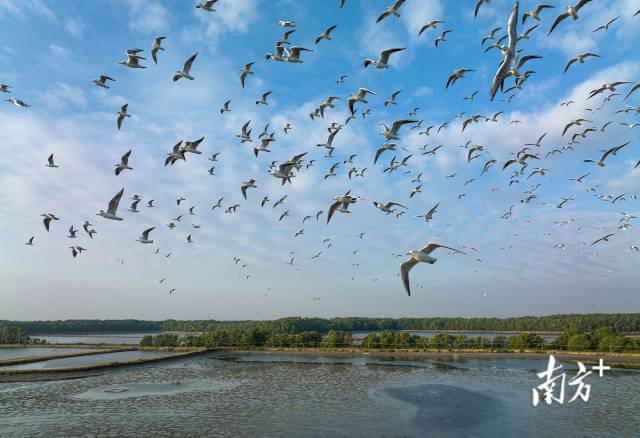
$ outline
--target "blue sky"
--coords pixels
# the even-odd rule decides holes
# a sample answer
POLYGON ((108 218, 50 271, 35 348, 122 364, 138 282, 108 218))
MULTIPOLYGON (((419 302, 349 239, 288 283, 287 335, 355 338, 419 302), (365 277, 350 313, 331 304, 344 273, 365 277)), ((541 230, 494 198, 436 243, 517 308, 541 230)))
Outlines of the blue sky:
MULTIPOLYGON (((547 31, 563 4, 543 12, 541 26, 517 47, 544 57, 524 65, 535 72, 509 104, 486 95, 501 55, 495 50, 485 53, 479 41, 495 27, 505 25, 513 2, 496 0, 482 7, 474 20, 471 1, 406 0, 400 16, 374 22, 389 0, 348 0, 341 10, 336 1, 220 0, 213 14, 198 10, 189 1, 0 1, 0 82, 13 86, 11 95, 32 105, 22 109, 4 102, 0 107, 0 267, 0 319, 105 318, 186 318, 261 319, 292 315, 337 316, 502 316, 557 313, 638 311, 637 276, 640 255, 629 246, 640 245, 640 235, 634 226, 595 246, 584 245, 617 229, 622 212, 637 214, 640 182, 638 131, 619 124, 639 122, 640 113, 612 114, 626 105, 640 106, 640 91, 624 102, 616 96, 594 114, 587 109, 602 106, 603 97, 586 100, 589 91, 612 81, 640 82, 640 16, 631 17, 639 6, 634 0, 598 1, 584 7, 577 21, 566 20, 547 38, 547 31), (374 151, 383 143, 379 123, 405 118, 415 106, 423 127, 449 122, 446 128, 427 137, 404 126, 397 158, 413 153, 407 167, 391 174, 381 172, 395 152, 386 152, 374 167, 374 151), (438 251, 436 265, 418 265, 411 273, 413 295, 407 298, 397 274, 402 255, 431 241, 474 249, 461 256, 438 251), (547 131, 539 151, 542 160, 528 166, 549 168, 549 174, 508 186, 513 167, 501 171, 503 161, 547 131), (314 145, 325 142, 329 122, 345 123, 347 97, 362 86, 378 93, 369 99, 370 116, 359 115, 336 135, 333 159, 314 145), (303 64, 280 63, 264 59, 282 33, 278 20, 296 21, 293 44, 315 49, 303 55, 303 64), (566 122, 581 116, 596 126, 615 120, 605 132, 591 133, 571 150, 545 159, 546 152, 563 147, 569 139, 560 135, 566 122), (306 151, 315 164, 284 187, 266 172, 271 160, 282 161, 306 151), (329 208, 333 198, 349 189, 364 199, 350 207, 351 214, 336 214, 329 225, 301 218, 329 208), (267 122, 276 134, 270 152, 254 157, 250 143, 240 144, 235 136, 249 119, 255 138, 267 122), (203 137, 202 153, 165 169, 164 158, 175 142, 203 137), (407 47, 392 57, 389 70, 364 69, 361 61, 388 47, 407 47), (94 216, 122 186, 126 189, 119 211, 125 220, 117 223, 94 216), (348 164, 341 165, 335 178, 322 179, 331 165, 352 155, 358 168, 366 167, 365 178, 347 179, 348 164), (118 64, 127 48, 144 48, 147 69, 129 69, 118 64), (582 161, 627 141, 632 143, 600 168, 582 161), (391 200, 409 206, 407 214, 398 218, 375 209, 371 202, 391 200), (307 115, 330 94, 342 97, 323 119, 312 121, 307 115), (173 73, 196 50, 199 54, 191 70, 195 80, 170 81, 173 73), (98 233, 91 241, 82 231, 75 242, 65 237, 70 224, 78 226, 90 219, 98 233), (128 213, 129 198, 135 193, 154 200, 157 208, 128 213), (472 114, 490 115, 503 110, 498 123, 480 121, 461 132, 462 120, 472 114), (112 166, 130 148, 132 170, 115 177, 112 166), (157 67, 150 59, 149 46, 156 35, 166 35, 157 67), (601 55, 562 73, 568 60, 587 50, 601 55), (483 156, 467 164, 465 142, 483 144, 483 156), (474 70, 445 91, 447 76, 463 66, 474 70), (240 87, 240 70, 246 62, 256 61, 245 90, 240 87), (135 241, 143 229, 153 226, 154 245, 141 245, 135 241), (61 217, 46 234, 39 215, 45 211, 61 217), (115 114, 127 102, 131 116, 118 132, 115 114), (410 199, 411 179, 423 172, 423 192, 410 199), (224 205, 242 204, 234 215, 210 207, 222 196, 224 205), (103 73, 116 79, 106 91, 90 82, 103 73), (314 45, 315 36, 334 23, 333 40, 314 45), (430 225, 415 217, 439 202, 440 206, 430 225), (250 189, 247 202, 240 195, 241 183, 255 177, 259 189, 250 189), (422 24, 434 18, 446 22, 416 38, 422 24), (522 205, 523 192, 540 182, 536 200, 522 205), (220 151, 214 177, 207 175, 208 156, 220 151), (382 106, 393 90, 401 90, 397 106, 382 106), (434 155, 420 155, 423 144, 444 146, 434 155), (269 106, 255 106, 255 99, 272 89, 269 106), (593 195, 624 195, 626 200, 612 204, 593 195), (434 37, 445 29, 454 29, 436 50, 434 37), (74 260, 68 247, 74 243, 88 249, 74 260), (164 226, 181 213, 186 216, 173 231, 164 226), (592 33, 593 29, 619 15, 609 30, 592 33), (49 154, 54 153, 59 169, 43 167, 49 154), (549 205, 569 196, 575 198, 560 210, 549 205), (479 178, 484 162, 496 159, 498 164, 479 178), (232 111, 220 116, 218 109, 230 98, 232 111), (581 184, 568 179, 592 172, 581 184), (285 206, 270 206, 287 193, 285 206), (281 130, 288 121, 294 127, 287 136, 281 130), (265 194, 272 200, 267 207, 258 205, 265 194), (473 103, 462 99, 480 89, 473 103), (511 219, 499 219, 513 205, 511 219), (192 234, 195 244, 185 244, 186 234, 192 234), (34 247, 23 245, 34 234, 34 247), (177 207, 176 196, 188 198, 177 207), (286 209, 290 217, 277 220, 286 209), (559 104, 574 99, 570 108, 559 104), (335 83, 345 73, 345 84, 335 83), (195 205, 196 216, 186 214, 195 205)), ((533 9, 536 2, 522 1, 520 11, 533 9)))

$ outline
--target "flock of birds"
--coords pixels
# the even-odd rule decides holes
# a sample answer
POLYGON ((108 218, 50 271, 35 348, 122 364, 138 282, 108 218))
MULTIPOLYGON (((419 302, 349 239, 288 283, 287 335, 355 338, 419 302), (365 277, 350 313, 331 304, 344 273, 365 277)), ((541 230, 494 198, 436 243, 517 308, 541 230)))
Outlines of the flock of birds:
MULTIPOLYGON (((488 98, 493 101, 499 91, 506 93, 502 101, 508 104, 536 72, 525 68, 525 64, 543 58, 537 54, 526 54, 519 47, 556 9, 554 5, 540 4, 534 9, 521 14, 516 0, 503 28, 494 28, 481 41, 486 53, 495 48, 501 59, 488 86, 488 98), (537 23, 520 34, 516 28, 529 22, 537 23)), ((540 135, 535 143, 526 144, 510 159, 501 164, 502 171, 512 170, 509 186, 526 182, 548 174, 548 168, 532 165, 574 149, 581 139, 598 132, 604 133, 613 120, 601 127, 593 125, 586 117, 569 120, 561 135, 571 134, 566 145, 548 152, 544 158, 540 151, 547 132, 540 135)), ((334 139, 360 114, 364 120, 372 114, 371 107, 362 110, 377 93, 365 88, 359 88, 347 97, 329 96, 308 115, 313 121, 321 120, 343 99, 350 114, 343 123, 333 122, 327 126, 327 142, 316 144, 315 151, 322 150, 326 159, 332 159, 335 148, 334 139)), ((408 116, 387 124, 380 122, 384 144, 377 148, 371 168, 375 168, 385 153, 408 150, 400 145, 403 131, 411 129, 428 138, 433 130, 439 133, 450 121, 437 126, 422 127, 415 108, 408 116)), ((284 30, 283 36, 276 41, 274 51, 265 55, 266 61, 299 64, 315 50, 292 44, 290 40, 296 31, 296 22, 282 20, 278 23, 284 30)), ((272 161, 268 168, 269 174, 283 185, 294 184, 297 176, 314 165, 319 159, 309 159, 313 152, 307 149, 283 161, 272 161)), ((409 273, 419 263, 433 264, 438 260, 431 255, 438 249, 450 250, 450 254, 466 254, 463 249, 476 252, 475 248, 455 248, 439 243, 430 242, 420 249, 408 251, 409 258, 400 264, 400 277, 407 295, 411 292, 409 273)), ((404 172, 412 186, 409 199, 421 193, 423 173, 417 174, 407 166, 415 153, 434 157, 443 145, 432 147, 425 145, 400 159, 396 155, 382 168, 382 173, 404 172)), ((588 99, 604 99, 592 112, 599 110, 616 96, 626 104, 640 87, 640 83, 617 81, 605 83, 589 93, 588 99)), ((270 130, 269 123, 255 138, 250 120, 241 126, 236 136, 240 144, 252 144, 255 157, 272 152, 269 145, 276 142, 276 132, 270 130)), ((327 202, 327 210, 307 215, 302 220, 302 224, 312 220, 318 222, 324 214, 328 225, 336 213, 347 214, 362 198, 349 190, 327 202)), ((201 138, 177 142, 166 155, 164 166, 172 166, 185 161, 190 154, 200 155, 201 138)), ((407 49, 401 46, 382 49, 378 56, 364 59, 362 68, 390 69, 395 56, 407 49)), ((589 0, 580 0, 556 16, 547 29, 550 35, 569 18, 577 21, 580 10, 597 4, 589 0)), ((348 179, 365 178, 366 167, 354 164, 356 154, 332 164, 323 179, 333 178, 340 167, 349 166, 348 179)), ((601 156, 586 160, 584 165, 602 167, 614 156, 626 153, 631 147, 632 141, 604 149, 601 156)), ((123 187, 97 215, 106 220, 123 221, 120 204, 125 192, 123 187)), ((129 69, 145 69, 147 60, 142 49, 126 49, 126 59, 118 63, 129 69)), ((409 209, 405 204, 392 201, 372 201, 373 206, 386 215, 402 216, 409 209)), ((463 131, 483 121, 497 123, 503 111, 488 115, 474 114, 464 119, 464 113, 459 115, 463 131)), ((196 79, 192 72, 199 56, 196 51, 172 77, 173 82, 196 79)), ((488 148, 471 140, 461 147, 466 148, 467 164, 488 155, 488 148)), ((619 232, 628 229, 636 216, 624 212, 617 230, 587 243, 592 246, 607 241, 619 232)), ((468 74, 473 74, 476 69, 465 67, 455 70, 446 80, 445 89, 459 85, 468 74)), ((405 0, 399 0, 379 14, 376 22, 400 17, 405 0)), ((595 53, 587 52, 578 54, 567 62, 564 72, 601 56, 595 53)), ((256 178, 238 182, 238 189, 243 200, 247 201, 258 187, 256 178)), ((132 150, 128 150, 114 166, 116 176, 133 169, 130 164, 132 150)), ((255 62, 247 62, 239 73, 239 84, 243 89, 254 73, 255 62)), ((216 13, 215 7, 224 7, 225 0, 208 0, 194 5, 205 13, 216 13)), ((433 18, 421 27, 418 36, 439 31, 444 21, 433 18)), ((151 45, 151 59, 157 65, 163 48, 164 36, 158 36, 151 45)), ((331 41, 338 26, 331 25, 317 35, 315 44, 331 41)), ((211 208, 224 210, 228 214, 234 214, 243 204, 235 202, 223 207, 224 198, 220 198, 211 208)), ((116 129, 121 130, 130 116, 127 103, 117 112, 116 129)), ((463 186, 471 184, 498 164, 496 159, 487 159, 478 177, 467 180, 463 186)), ((524 192, 521 204, 528 204, 538 198, 536 193, 542 182, 524 192)), ((102 73, 94 82, 97 87, 108 89, 115 79, 102 73)), ((137 241, 143 244, 153 244, 153 226, 142 231, 137 241)), ((636 195, 598 195, 602 200, 614 204, 636 195)), ((49 232, 53 222, 61 219, 54 214, 42 213, 44 229, 49 232)), ((435 48, 443 45, 452 29, 445 29, 434 37, 435 48)), ((438 212, 439 202, 419 217, 428 224, 438 212)), ((397 105, 401 90, 394 90, 384 102, 384 107, 397 105)), ((620 108, 613 114, 640 114, 640 107, 626 106, 620 108)), ((133 194, 128 212, 137 213, 142 196, 133 194)), ((266 91, 255 101, 256 105, 268 106, 272 91, 266 91)), ((92 240, 97 232, 88 220, 80 226, 92 240)), ((488 7, 490 0, 478 0, 474 11, 476 16, 488 7)), ((226 100, 219 110, 222 117, 233 109, 232 100, 226 100)), ((616 24, 617 16, 592 32, 604 32, 616 24)), ((20 108, 29 108, 28 104, 17 98, 11 98, 6 101, 20 108)), ((69 246, 73 257, 79 256, 86 249, 78 245, 69 246)), ((559 209, 575 199, 569 195, 553 206, 559 209)), ((182 213, 167 224, 168 229, 174 229, 183 217, 182 213)), ((68 238, 77 240, 79 228, 69 227, 68 238)), ((45 164, 49 168, 58 168, 52 153, 45 164)), ((0 83, 0 92, 12 93, 12 86, 0 83)), ((514 208, 513 204, 500 219, 510 220, 514 208)), ((286 194, 273 203, 273 209, 286 202, 286 194)), ((572 180, 582 183, 594 169, 572 180)), ((284 135, 296 127, 287 122, 283 129, 284 135)), ((213 163, 218 163, 220 152, 207 157, 213 163)), ((464 101, 473 101, 480 91, 473 91, 464 101)), ((342 75, 335 81, 338 85, 346 83, 347 75, 342 75)), ((259 201, 262 208, 271 201, 267 195, 259 201)), ((617 122, 632 130, 638 124, 617 122)), ((195 243, 191 233, 184 239, 187 244, 195 243)), ((299 228, 293 238, 304 235, 304 228, 299 228)), ((154 208, 154 198, 147 201, 146 208, 154 208)), ((195 205, 184 214, 195 216, 195 205)), ((283 211, 278 222, 289 216, 289 211, 283 211)), ((175 199, 178 206, 187 199, 180 196, 175 199)), ((207 172, 215 176, 215 164, 207 172)), ((339 0, 339 8, 345 7, 345 0, 339 0)), ((234 257, 234 264, 242 263, 242 259, 234 257)), ((319 259, 321 250, 310 259, 319 259)), ((329 249, 331 238, 323 242, 329 249)), ((33 235, 26 244, 34 245, 33 235)), ((456 171, 445 178, 456 178, 456 171)), ((457 199, 463 199, 467 194, 462 192, 457 199)), ((557 248, 564 249, 566 244, 557 244, 557 248)), ((519 124, 520 120, 513 120, 508 124, 519 124)), ((586 189, 595 193, 597 186, 586 189)), ((568 108, 573 102, 562 102, 568 108)), ((287 263, 293 266, 295 256, 287 263)), ((635 244, 630 249, 640 252, 635 244)), ((201 227, 192 223, 194 229, 201 227)))

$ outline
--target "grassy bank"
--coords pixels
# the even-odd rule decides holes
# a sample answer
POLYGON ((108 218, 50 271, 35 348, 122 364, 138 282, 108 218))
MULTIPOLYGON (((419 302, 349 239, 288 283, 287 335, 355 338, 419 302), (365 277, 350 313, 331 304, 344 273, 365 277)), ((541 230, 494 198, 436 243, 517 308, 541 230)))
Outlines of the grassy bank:
POLYGON ((45 369, 19 370, 4 370, 0 369, 0 382, 15 381, 26 381, 53 380, 70 378, 86 376, 91 374, 91 372, 128 366, 146 364, 177 359, 204 353, 209 350, 203 349, 189 348, 191 349, 169 349, 169 351, 176 351, 175 355, 155 357, 100 363, 92 365, 78 367, 58 369, 59 368, 45 369))
POLYGON ((40 362, 49 360, 58 359, 78 357, 94 355, 99 354, 114 353, 128 351, 134 351, 138 349, 134 347, 132 348, 104 349, 100 349, 100 351, 91 351, 71 353, 40 356, 20 357, 13 358, 2 360, 0 360, 0 372, 3 366, 19 365, 24 364, 40 362))

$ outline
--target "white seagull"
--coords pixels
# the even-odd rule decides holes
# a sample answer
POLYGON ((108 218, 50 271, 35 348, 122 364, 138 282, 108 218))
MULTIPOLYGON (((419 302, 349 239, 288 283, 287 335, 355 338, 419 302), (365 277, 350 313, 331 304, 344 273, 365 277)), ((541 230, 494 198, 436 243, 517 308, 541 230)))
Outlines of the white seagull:
POLYGON ((397 0, 394 4, 381 13, 381 15, 377 18, 376 23, 380 22, 382 20, 388 16, 393 15, 397 17, 401 17, 397 10, 402 6, 405 1, 406 0, 397 0))
POLYGON ((124 220, 116 215, 119 203, 124 191, 123 187, 111 200, 108 205, 107 213, 101 209, 98 215, 107 219, 120 221, 124 220))
POLYGON ((160 37, 156 37, 151 47, 151 52, 152 58, 155 64, 157 64, 157 55, 158 51, 162 50, 163 51, 165 50, 161 45, 163 39, 167 38, 163 36, 158 36, 160 37))
POLYGON ((194 77, 190 75, 190 70, 194 61, 199 53, 197 52, 185 61, 185 62, 182 70, 175 73, 172 78, 174 82, 178 81, 181 78, 185 78, 190 80, 194 80, 194 77))
POLYGON ((153 242, 154 241, 149 239, 149 235, 152 230, 156 227, 152 227, 143 231, 142 235, 136 240, 139 242, 144 244, 148 244, 153 243, 153 242))
POLYGON ((417 264, 421 262, 433 264, 438 260, 430 255, 433 251, 439 248, 445 248, 458 253, 467 254, 459 250, 436 243, 429 242, 426 246, 419 250, 412 250, 408 252, 411 257, 400 265, 400 272, 404 287, 408 295, 410 295, 409 271, 417 264))
POLYGON ((47 167, 55 168, 59 167, 57 164, 56 166, 53 159, 54 155, 55 154, 51 154, 48 158, 48 163, 44 165, 47 167))
POLYGON ((128 107, 128 103, 121 106, 121 110, 116 114, 118 114, 117 123, 117 128, 120 130, 121 127, 124 119, 127 117, 132 117, 127 112, 128 107))
POLYGON ((131 150, 128 150, 121 158, 121 162, 117 164, 113 165, 116 167, 115 172, 116 176, 120 174, 124 169, 128 169, 132 170, 133 168, 129 167, 128 162, 131 152, 131 150))
POLYGON ((108 80, 113 81, 115 81, 115 80, 108 76, 104 75, 100 75, 99 78, 99 79, 91 81, 94 82, 97 86, 107 89, 111 88, 106 84, 107 79, 108 80))
POLYGON ((213 8, 214 4, 219 0, 205 0, 204 2, 198 3, 195 4, 195 8, 201 9, 210 12, 215 12, 217 11, 213 8))
POLYGON ((118 63, 127 67, 132 68, 147 68, 139 64, 140 59, 145 60, 143 59, 147 59, 136 54, 142 52, 142 49, 130 49, 125 52, 127 56, 127 61, 121 61, 118 63))
POLYGON ((369 59, 365 59, 363 64, 365 68, 371 65, 379 69, 384 69, 389 68, 389 62, 390 56, 394 53, 399 52, 405 50, 405 48, 388 48, 390 49, 385 49, 380 52, 380 56, 378 60, 369 59))

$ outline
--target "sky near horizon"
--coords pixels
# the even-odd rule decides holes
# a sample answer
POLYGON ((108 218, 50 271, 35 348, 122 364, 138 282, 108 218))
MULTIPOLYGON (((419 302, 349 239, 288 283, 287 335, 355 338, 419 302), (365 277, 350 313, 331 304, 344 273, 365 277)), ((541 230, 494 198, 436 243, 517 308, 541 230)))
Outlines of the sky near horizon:
MULTIPOLYGON (((638 219, 631 219, 627 230, 618 231, 623 212, 638 216, 640 185, 640 127, 631 129, 619 123, 640 123, 640 111, 614 114, 618 109, 640 105, 640 91, 623 100, 632 85, 640 82, 640 15, 633 17, 640 4, 633 0, 599 0, 585 5, 578 20, 565 19, 549 37, 546 32, 565 2, 542 12, 540 26, 517 48, 544 58, 528 61, 523 70, 535 71, 510 103, 488 97, 488 88, 501 57, 497 49, 485 53, 479 41, 495 27, 506 25, 513 1, 495 0, 482 6, 474 20, 474 1, 407 0, 396 16, 374 22, 391 0, 348 0, 342 9, 337 1, 219 0, 213 13, 194 8, 194 2, 141 0, 86 1, 0 0, 0 83, 12 85, 11 94, 32 106, 0 105, 0 319, 23 320, 81 318, 269 319, 285 316, 512 316, 536 314, 640 311, 638 288, 640 261, 638 219), (412 295, 407 297, 397 272, 408 250, 422 248, 429 240, 465 250, 466 256, 438 249, 434 265, 420 264, 411 271, 412 295), (278 20, 295 21, 292 43, 315 50, 302 54, 303 64, 293 64, 264 59, 284 32, 278 20), (378 123, 407 118, 415 106, 422 128, 402 127, 399 145, 408 150, 386 151, 374 167, 374 151, 385 142, 378 123), (326 142, 328 124, 346 121, 348 96, 362 86, 375 92, 335 138, 333 158, 314 145, 326 142), (526 144, 548 132, 518 184, 508 185, 515 165, 502 171, 502 164, 526 144), (309 152, 293 184, 283 186, 266 171, 272 160, 283 161, 303 152, 309 152), (163 159, 176 142, 202 137, 201 152, 165 168, 163 159), (326 224, 326 214, 334 197, 348 190, 363 198, 326 224), (392 56, 390 69, 363 68, 362 61, 391 46, 407 49, 392 56), (566 145, 573 133, 614 120, 605 132, 591 132, 570 150, 545 158, 548 152, 566 145), (95 216, 123 186, 119 223, 95 216), (146 69, 130 69, 118 64, 126 49, 143 48, 146 69), (268 122, 276 138, 268 153, 252 154, 256 137, 268 122), (609 102, 602 102, 607 93, 588 100, 589 91, 614 81, 628 81, 609 102), (334 177, 323 179, 330 166, 351 156, 366 177, 348 180, 349 164, 341 164, 334 177), (404 216, 387 215, 373 207, 372 201, 392 201, 408 206, 404 216), (323 119, 310 120, 309 113, 330 95, 342 97, 323 119), (600 167, 582 161, 628 141, 632 142, 600 167), (192 80, 170 81, 173 74, 196 51, 192 80), (462 121, 474 113, 489 116, 502 110, 498 123, 481 121, 461 131, 462 121), (588 50, 600 55, 562 72, 569 59, 588 50), (392 173, 382 171, 394 155, 399 159, 413 153, 406 166, 392 173), (167 36, 155 66, 148 49, 157 35, 167 36), (131 148, 130 169, 115 177, 114 164, 131 148), (235 136, 249 119, 255 141, 241 144, 235 136), (445 90, 448 75, 463 66, 474 70, 445 90), (467 141, 485 146, 479 158, 467 163, 467 141), (245 62, 256 61, 244 90, 238 79, 245 62), (125 102, 131 115, 118 131, 115 114, 125 102), (578 116, 590 121, 562 136, 564 125, 578 116), (315 37, 330 25, 337 25, 330 40, 314 44, 315 37), (422 172, 422 192, 409 199, 413 178, 422 172), (102 73, 115 79, 106 90, 91 83, 102 73), (60 217, 46 233, 40 214, 47 212, 60 217), (154 225, 151 245, 135 242, 143 230, 154 225), (240 184, 251 177, 258 181, 244 201, 240 184), (417 37, 421 25, 435 18, 445 22, 417 37), (523 192, 539 184, 536 200, 522 204, 523 192), (133 194, 141 194, 140 213, 127 212, 133 194), (429 224, 417 217, 439 202, 438 210, 429 224), (90 240, 80 226, 87 219, 98 233, 90 240), (447 28, 453 30, 437 49, 433 39, 447 28), (272 90, 268 106, 254 104, 263 92, 272 90), (441 147, 435 155, 421 155, 424 144, 441 147), (81 229, 75 241, 66 237, 70 224, 81 229), (73 259, 70 245, 80 245, 88 250, 73 259), (545 167, 549 173, 526 178, 534 167, 545 167), (164 226, 181 213, 183 217, 174 231, 164 226), (608 242, 588 245, 607 233, 616 233, 608 242), (481 177, 482 165, 492 158, 497 163, 481 177), (382 104, 397 89, 397 106, 382 104), (51 152, 60 168, 44 167, 51 152), (230 98, 231 111, 221 115, 218 109, 230 98), (224 214, 224 207, 240 203, 237 213, 224 214), (323 209, 320 221, 301 219, 323 209), (608 30, 592 31, 618 15, 608 30), (561 208, 552 207, 564 197, 574 198, 561 208), (568 180, 592 172, 581 183, 568 180), (223 196, 223 209, 210 209, 223 196), (429 136, 417 133, 435 124, 429 136), (287 121, 293 126, 286 136, 282 130, 287 121), (271 207, 285 193, 284 205, 271 207), (625 199, 613 204, 610 199, 623 194, 625 199), (479 89, 474 101, 462 100, 479 89), (218 163, 206 159, 219 151, 218 163), (511 218, 499 218, 513 206, 511 218), (368 107, 372 112, 364 119, 360 113, 368 107), (23 243, 35 235, 33 247, 23 243), (143 207, 152 198, 156 208, 143 207), (215 164, 215 177, 206 173, 215 164), (184 243, 190 233, 195 243, 184 243)), ((536 1, 520 1, 520 13, 535 8, 536 1)), ((529 19, 518 33, 537 23, 529 19)))

